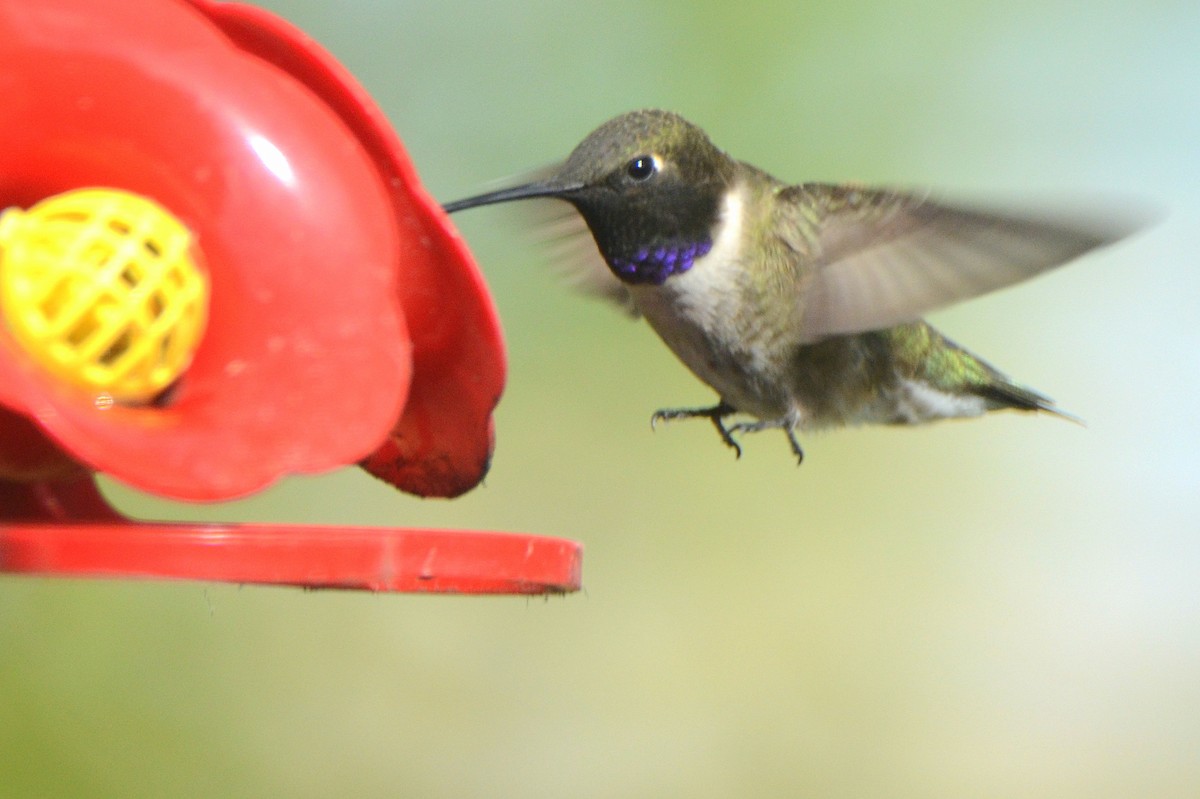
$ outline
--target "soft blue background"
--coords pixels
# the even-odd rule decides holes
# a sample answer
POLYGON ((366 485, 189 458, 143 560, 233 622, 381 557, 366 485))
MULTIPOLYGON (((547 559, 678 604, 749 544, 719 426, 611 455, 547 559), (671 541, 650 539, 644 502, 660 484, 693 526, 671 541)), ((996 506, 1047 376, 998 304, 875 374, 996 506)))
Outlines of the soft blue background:
POLYGON ((7 796, 816 797, 1192 797, 1200 795, 1200 275, 1200 10, 1195 3, 924 2, 891 8, 863 2, 317 2, 274 0, 266 4, 315 35, 354 71, 389 113, 433 194, 449 200, 560 157, 603 119, 638 106, 668 106, 704 125, 720 146, 789 180, 844 179, 934 186, 971 197, 1020 193, 1129 196, 1170 210, 1165 222, 1128 243, 1034 282, 936 315, 949 334, 1087 419, 1088 428, 1013 414, 916 430, 866 429, 808 437, 805 467, 796 470, 781 436, 752 437, 738 463, 703 422, 648 430, 652 409, 712 399, 646 328, 562 288, 517 212, 496 207, 456 219, 487 274, 504 321, 512 365, 488 484, 454 503, 404 497, 356 470, 295 481, 243 502, 206 508, 161 502, 106 483, 123 509, 144 516, 501 529, 570 536, 586 542, 585 593, 550 600, 392 596, 185 584, 0 579, 0 793, 7 796))

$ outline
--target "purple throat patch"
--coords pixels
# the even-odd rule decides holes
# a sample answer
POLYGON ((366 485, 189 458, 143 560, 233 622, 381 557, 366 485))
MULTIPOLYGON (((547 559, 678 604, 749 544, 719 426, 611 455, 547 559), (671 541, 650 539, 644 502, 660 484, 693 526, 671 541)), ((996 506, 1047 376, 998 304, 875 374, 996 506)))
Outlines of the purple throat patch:
POLYGON ((640 249, 628 258, 614 258, 611 262, 611 266, 616 275, 625 282, 661 285, 671 276, 685 272, 693 266, 695 259, 703 256, 711 250, 712 243, 709 239, 696 243, 640 249))

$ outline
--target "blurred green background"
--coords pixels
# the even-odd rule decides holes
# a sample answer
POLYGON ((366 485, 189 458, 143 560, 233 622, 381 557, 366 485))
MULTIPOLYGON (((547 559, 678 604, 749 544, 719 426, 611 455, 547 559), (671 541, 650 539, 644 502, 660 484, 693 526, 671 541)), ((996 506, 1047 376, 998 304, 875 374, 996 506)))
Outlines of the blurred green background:
POLYGON ((807 462, 797 471, 781 435, 757 435, 737 462, 703 422, 648 430, 651 410, 713 399, 645 327, 563 288, 518 212, 483 208, 455 219, 487 274, 505 325, 512 366, 487 485, 452 503, 406 497, 356 470, 287 482, 247 501, 208 507, 166 503, 105 483, 123 510, 146 517, 484 528, 569 536, 585 542, 584 593, 549 599, 368 595, 196 584, 0 579, 0 793, 6 796, 835 797, 1196 797, 1200 791, 1200 258, 1200 8, 1195 3, 925 2, 890 8, 863 2, 446 2, 272 0, 264 4, 312 33, 358 76, 391 116, 432 193, 447 201, 558 158, 607 117, 641 106, 671 107, 705 127, 720 146, 789 180, 844 179, 933 186, 968 197, 1015 193, 1130 196, 1170 210, 1165 222, 1123 245, 1031 283, 935 315, 945 332, 1087 419, 1088 428, 1014 414, 918 429, 865 429, 806 437, 807 462))

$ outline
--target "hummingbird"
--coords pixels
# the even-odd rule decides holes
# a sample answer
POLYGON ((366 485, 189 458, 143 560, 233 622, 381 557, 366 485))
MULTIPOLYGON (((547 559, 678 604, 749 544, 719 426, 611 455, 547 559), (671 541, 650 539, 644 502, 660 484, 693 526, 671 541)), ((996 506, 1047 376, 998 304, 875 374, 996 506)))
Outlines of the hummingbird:
POLYGON ((1048 413, 1078 421, 1040 393, 1019 384, 921 319, 935 309, 1024 280, 1113 242, 1128 232, 1111 219, 1012 213, 939 203, 924 194, 851 184, 785 182, 718 149, 703 130, 675 113, 651 108, 617 116, 590 133, 562 163, 533 180, 444 205, 447 212, 530 198, 554 198, 570 204, 582 219, 613 279, 609 293, 643 317, 676 356, 718 395, 714 406, 656 410, 650 423, 687 418, 710 419, 724 443, 741 456, 740 434, 775 429, 782 430, 798 463, 804 458, 796 432, 861 424, 910 425, 1004 409, 1048 413))

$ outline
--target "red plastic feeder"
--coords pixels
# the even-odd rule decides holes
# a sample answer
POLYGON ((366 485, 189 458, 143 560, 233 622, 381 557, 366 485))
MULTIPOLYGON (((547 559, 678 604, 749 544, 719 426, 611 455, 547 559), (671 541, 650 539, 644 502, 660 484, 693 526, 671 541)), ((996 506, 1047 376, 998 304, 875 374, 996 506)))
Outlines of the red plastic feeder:
POLYGON ((581 549, 575 542, 534 536, 479 532, 242 525, 162 525, 128 521, 114 512, 95 489, 93 474, 100 470, 140 489, 184 500, 216 501, 257 491, 286 474, 314 473, 354 462, 403 490, 425 496, 453 497, 474 487, 488 470, 493 442, 492 412, 504 386, 505 361, 498 319, 477 267, 438 205, 424 192, 397 136, 367 94, 331 56, 292 25, 260 9, 240 4, 176 0, 0 0, 0 81, 6 100, 0 134, 0 231, 0 571, 73 575, 170 577, 382 590, 535 593, 579 588, 581 549))

